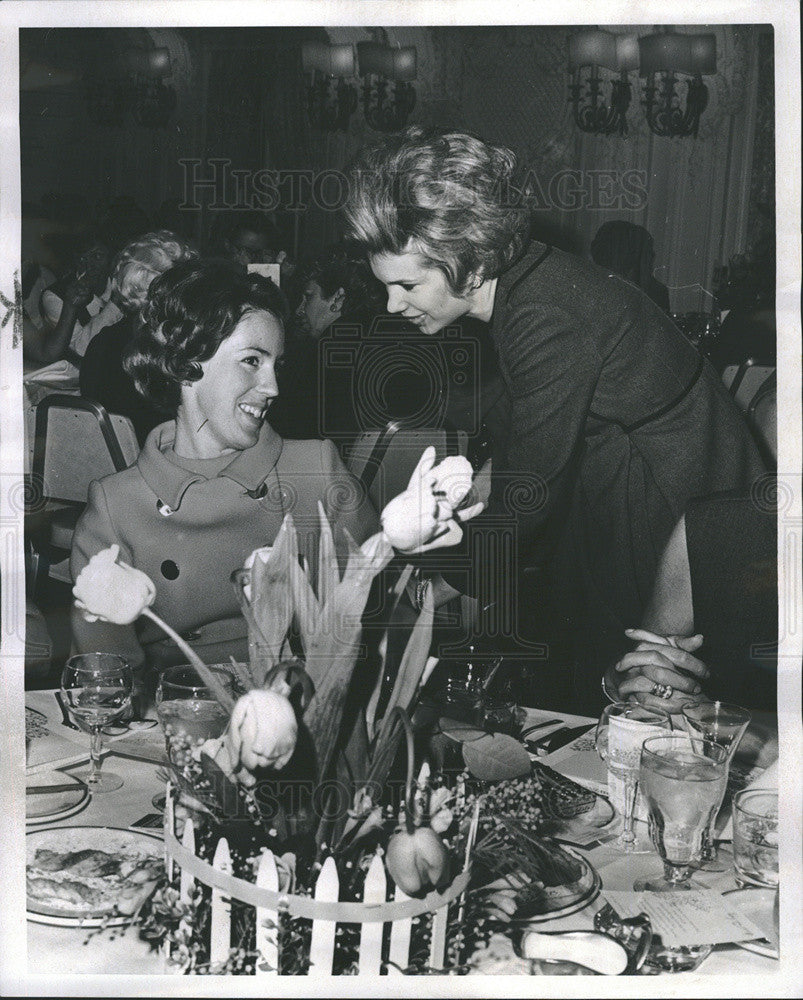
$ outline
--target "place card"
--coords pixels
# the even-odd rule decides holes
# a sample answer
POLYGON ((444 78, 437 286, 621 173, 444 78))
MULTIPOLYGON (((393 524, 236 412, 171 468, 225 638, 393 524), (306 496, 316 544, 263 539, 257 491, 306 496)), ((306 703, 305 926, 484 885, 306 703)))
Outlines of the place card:
POLYGON ((767 932, 761 928, 724 895, 715 890, 692 890, 676 892, 643 892, 604 890, 603 895, 622 919, 634 917, 643 912, 649 916, 655 933, 660 935, 665 946, 672 947, 740 942, 763 938, 767 932))

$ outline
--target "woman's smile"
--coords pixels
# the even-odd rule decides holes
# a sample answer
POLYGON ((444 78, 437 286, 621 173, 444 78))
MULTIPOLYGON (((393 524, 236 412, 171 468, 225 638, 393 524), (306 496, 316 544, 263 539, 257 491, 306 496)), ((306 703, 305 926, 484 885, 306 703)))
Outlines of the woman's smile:
POLYGON ((276 368, 283 354, 284 338, 282 328, 275 316, 265 311, 254 310, 244 314, 231 334, 220 345, 212 358, 201 364, 203 378, 182 387, 181 405, 177 415, 176 453, 189 458, 209 458, 251 447, 256 444, 272 400, 278 395, 276 368))

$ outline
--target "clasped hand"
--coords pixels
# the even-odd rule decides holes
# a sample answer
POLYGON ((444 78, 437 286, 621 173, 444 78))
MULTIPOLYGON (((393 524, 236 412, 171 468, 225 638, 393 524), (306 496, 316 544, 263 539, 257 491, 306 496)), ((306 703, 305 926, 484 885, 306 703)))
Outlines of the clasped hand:
POLYGON ((661 637, 663 641, 656 641, 652 634, 636 629, 628 629, 625 634, 638 643, 634 650, 624 655, 606 675, 606 688, 621 701, 635 701, 649 708, 658 708, 671 713, 678 713, 683 706, 703 699, 702 683, 709 677, 709 671, 705 664, 693 655, 703 644, 703 635, 661 637), (672 688, 671 697, 663 698, 652 693, 656 685, 664 685, 672 688))

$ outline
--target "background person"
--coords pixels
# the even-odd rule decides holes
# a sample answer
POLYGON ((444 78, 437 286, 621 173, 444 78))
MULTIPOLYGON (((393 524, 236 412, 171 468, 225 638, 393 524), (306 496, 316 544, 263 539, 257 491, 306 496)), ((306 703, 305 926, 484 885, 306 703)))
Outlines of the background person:
POLYGON ((196 258, 198 253, 173 232, 163 230, 147 234, 124 247, 115 262, 111 278, 111 297, 123 313, 123 318, 99 332, 89 344, 80 365, 79 382, 82 396, 102 404, 108 412, 125 415, 131 419, 139 442, 143 444, 149 432, 158 424, 164 422, 166 414, 158 409, 136 390, 133 381, 123 367, 124 354, 131 344, 141 322, 141 310, 146 305, 150 282, 178 262, 196 258))
POLYGON ((639 287, 659 306, 666 312, 670 312, 669 288, 655 278, 653 271, 655 258, 653 238, 644 227, 622 220, 613 220, 600 226, 591 244, 591 257, 595 263, 608 269, 639 287))

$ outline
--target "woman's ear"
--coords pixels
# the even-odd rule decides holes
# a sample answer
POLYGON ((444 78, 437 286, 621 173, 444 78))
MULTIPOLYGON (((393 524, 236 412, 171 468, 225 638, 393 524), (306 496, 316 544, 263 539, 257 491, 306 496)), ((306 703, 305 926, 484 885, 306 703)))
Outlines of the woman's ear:
POLYGON ((341 286, 330 299, 330 308, 332 312, 342 313, 345 300, 345 291, 341 286))

